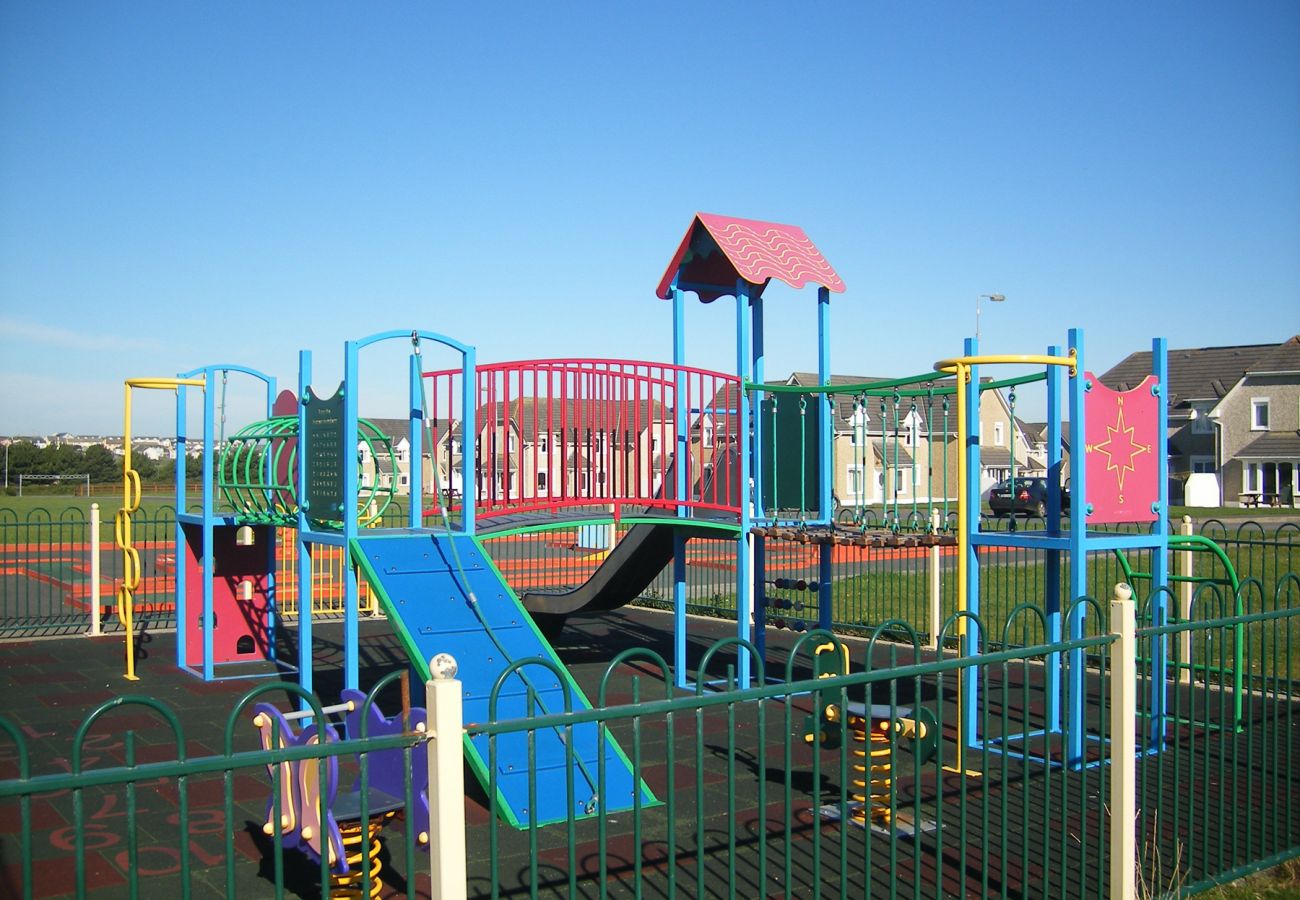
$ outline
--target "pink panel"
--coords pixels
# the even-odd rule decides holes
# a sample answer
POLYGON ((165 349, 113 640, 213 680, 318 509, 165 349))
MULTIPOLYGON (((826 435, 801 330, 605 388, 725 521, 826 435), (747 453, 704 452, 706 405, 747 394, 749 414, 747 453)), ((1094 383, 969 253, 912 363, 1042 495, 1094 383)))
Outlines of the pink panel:
POLYGON ((693 221, 657 289, 657 296, 669 298, 672 280, 686 259, 697 224, 703 226, 720 248, 736 275, 753 284, 761 285, 773 277, 799 289, 811 283, 821 285, 833 292, 843 292, 845 288, 843 281, 800 227, 710 214, 699 213, 693 221))
MULTIPOLYGON (((274 538, 273 529, 268 526, 253 526, 255 538, 253 546, 238 546, 235 542, 236 526, 220 525, 213 529, 213 608, 215 623, 213 634, 213 664, 266 659, 269 653, 266 619, 268 600, 270 543, 274 538), (240 584, 245 581, 252 582, 252 597, 246 601, 240 597, 240 584)), ((186 663, 194 668, 200 668, 203 664, 201 526, 185 522, 186 550, 187 621, 179 624, 186 632, 186 663)))
POLYGON ((1084 377, 1091 387, 1085 395, 1085 461, 1087 502, 1093 510, 1087 517, 1088 524, 1151 522, 1158 516, 1151 508, 1159 500, 1158 463, 1162 445, 1158 433, 1160 398, 1151 391, 1157 381, 1153 374, 1132 390, 1122 393, 1108 388, 1090 371, 1084 377))

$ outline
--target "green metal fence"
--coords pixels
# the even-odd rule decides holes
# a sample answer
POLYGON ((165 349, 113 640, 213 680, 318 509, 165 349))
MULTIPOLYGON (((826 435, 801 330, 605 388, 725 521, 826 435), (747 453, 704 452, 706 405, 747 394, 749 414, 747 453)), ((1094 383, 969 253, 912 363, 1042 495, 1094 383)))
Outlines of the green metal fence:
MULTIPOLYGON (((469 859, 470 893, 487 896, 778 896, 793 897, 928 896, 1104 896, 1106 889, 1106 793, 1109 784, 1104 768, 1067 772, 1054 765, 986 750, 964 754, 965 775, 952 772, 958 681, 978 675, 986 687, 978 712, 983 737, 1015 736, 1040 729, 1041 686, 1032 684, 1050 653, 1082 648, 1104 659, 1110 636, 960 660, 923 661, 920 649, 857 643, 850 649, 856 673, 822 679, 812 678, 814 650, 827 643, 834 660, 841 644, 827 632, 804 635, 788 660, 754 670, 774 682, 749 689, 674 694, 667 664, 654 653, 634 650, 614 659, 601 682, 600 696, 591 712, 467 726, 470 734, 527 733, 592 721, 616 735, 662 805, 638 807, 625 815, 520 831, 492 824, 487 857, 469 859), (920 721, 931 730, 925 740, 889 735, 920 721)), ((728 640, 709 649, 702 672, 734 681, 736 654, 754 651, 747 645, 728 640)), ((1108 707, 1105 681, 1092 679, 1093 717, 1104 723, 1108 707)), ((1047 754, 1060 752, 1060 737, 1038 742, 1047 754)))
MULTIPOLYGON (((120 629, 113 605, 116 585, 120 582, 122 570, 121 555, 113 550, 112 509, 98 507, 98 522, 93 522, 90 509, 67 507, 56 511, 37 506, 22 513, 0 507, 0 637, 30 637, 86 633, 91 630, 95 597, 99 598, 103 630, 112 631, 120 629)), ((135 542, 141 549, 143 589, 138 599, 138 616, 151 626, 170 627, 174 622, 171 610, 175 568, 174 513, 169 506, 141 511, 134 519, 135 542)))
MULTIPOLYGON (((331 895, 329 861, 311 862, 278 829, 260 826, 289 814, 286 779, 309 766, 321 783, 336 769, 340 794, 331 808, 322 792, 320 821, 332 810, 343 819, 345 803, 364 822, 380 804, 368 785, 377 778, 369 760, 380 751, 398 751, 407 775, 400 805, 412 809, 414 749, 428 739, 422 732, 380 736, 357 735, 322 743, 283 743, 277 738, 263 750, 253 720, 255 702, 272 701, 287 711, 301 703, 311 712, 307 722, 327 720, 328 709, 293 684, 271 683, 254 688, 236 703, 216 737, 205 733, 200 740, 217 744, 219 751, 192 755, 197 735, 186 734, 174 711, 166 703, 144 696, 124 696, 102 703, 73 730, 59 731, 55 756, 47 748, 51 734, 0 715, 0 820, 7 824, 0 832, 0 894, 7 897, 92 896, 269 897, 331 895), (63 759, 63 771, 40 771, 63 759), (32 836, 38 832, 49 839, 36 847, 32 836)), ((378 880, 412 895, 427 869, 427 858, 409 816, 405 823, 388 826, 382 870, 376 874, 363 865, 355 875, 364 896, 378 880)), ((378 682, 365 702, 371 705, 391 691, 399 672, 378 682)))
MULTIPOLYGON (((128 696, 103 702, 77 726, 0 719, 0 894, 11 895, 242 897, 330 894, 330 872, 262 823, 281 821, 284 764, 302 759, 318 779, 337 764, 341 793, 354 784, 368 798, 372 754, 401 753, 403 808, 414 805, 416 753, 426 744, 452 748, 450 770, 430 766, 431 797, 444 776, 464 777, 460 751, 464 736, 532 735, 557 728, 574 756, 579 723, 595 723, 594 741, 612 733, 658 802, 638 797, 631 810, 605 815, 605 772, 599 771, 595 816, 516 830, 497 813, 494 790, 457 792, 444 825, 460 832, 464 875, 452 896, 1105 897, 1123 877, 1137 877, 1148 896, 1197 889, 1300 854, 1300 736, 1291 637, 1300 612, 1300 577, 1286 573, 1271 589, 1270 610, 1143 627, 1129 644, 1112 617, 1121 609, 1132 621, 1152 597, 1091 606, 1087 636, 1074 642, 1042 643, 1042 615, 1025 605, 1001 621, 951 617, 943 629, 975 628, 985 652, 969 658, 929 653, 915 640, 887 641, 885 635, 911 634, 905 622, 888 623, 867 640, 810 632, 770 646, 767 660, 735 637, 702 649, 690 672, 695 690, 679 692, 663 655, 645 648, 621 652, 582 685, 594 702, 589 710, 415 730, 396 735, 261 747, 252 717, 256 703, 268 700, 285 712, 305 704, 318 722, 327 710, 290 684, 262 684, 239 699, 223 722, 186 733, 168 703, 128 696), (1064 685, 1076 675, 1083 692, 1082 716, 1052 731, 1047 710, 1056 697, 1046 675, 1059 661, 1064 685), (1247 666, 1269 673, 1246 682, 1238 713, 1230 650, 1240 630, 1247 666), (740 654, 751 654, 756 685, 742 689, 735 681, 740 654), (964 732, 970 685, 976 685, 973 734, 964 732), (1073 737, 1083 737, 1082 765, 1066 764, 1073 737), (1112 675, 1139 658, 1135 679, 1117 685, 1112 675), (1202 666, 1185 668, 1183 634, 1202 666), (1168 647, 1169 665, 1155 668, 1160 643, 1168 647), (1008 632, 1023 633, 1028 646, 1012 646, 1008 632)), ((421 835, 410 821, 385 828, 382 877, 391 895, 421 895, 445 845, 431 827, 433 859, 426 858, 421 835)), ((399 705, 392 673, 370 694, 389 711, 399 705)), ((488 771, 522 764, 489 751, 488 771)), ((525 759, 536 790, 549 776, 525 759)), ((580 809, 569 777, 567 809, 580 809)), ((368 799, 352 811, 369 818, 368 799)), ((430 706, 431 724, 445 711, 430 706)))
POLYGON ((1138 852, 1143 885, 1150 895, 1189 893, 1251 873, 1300 854, 1300 772, 1295 761, 1300 751, 1300 721, 1294 655, 1300 648, 1300 578, 1286 573, 1273 585, 1271 609, 1240 616, 1215 616, 1206 603, 1207 617, 1138 630, 1139 653, 1146 660, 1139 670, 1139 740, 1148 750, 1138 758, 1138 852), (1256 674, 1238 687, 1233 676, 1233 649, 1240 638, 1245 669, 1256 674), (1170 665, 1163 674, 1154 667, 1161 644, 1168 650, 1170 665))

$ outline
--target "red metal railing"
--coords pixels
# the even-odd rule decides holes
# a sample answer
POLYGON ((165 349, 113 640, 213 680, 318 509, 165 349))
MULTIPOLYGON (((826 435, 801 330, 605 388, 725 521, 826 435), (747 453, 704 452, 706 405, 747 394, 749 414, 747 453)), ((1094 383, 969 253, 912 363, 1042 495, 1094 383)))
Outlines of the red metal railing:
MULTIPOLYGON (((738 378, 723 373, 662 363, 606 359, 544 359, 493 364, 476 368, 475 483, 472 487, 478 517, 584 507, 611 510, 616 517, 681 505, 700 510, 739 512, 737 433, 738 378), (684 452, 687 490, 680 500, 675 497, 678 448, 684 452), (678 421, 685 421, 685 441, 678 441, 678 421)), ((424 373, 434 445, 433 481, 440 490, 432 511, 437 514, 450 489, 451 508, 459 507, 464 490, 458 476, 463 443, 459 369, 424 373)))

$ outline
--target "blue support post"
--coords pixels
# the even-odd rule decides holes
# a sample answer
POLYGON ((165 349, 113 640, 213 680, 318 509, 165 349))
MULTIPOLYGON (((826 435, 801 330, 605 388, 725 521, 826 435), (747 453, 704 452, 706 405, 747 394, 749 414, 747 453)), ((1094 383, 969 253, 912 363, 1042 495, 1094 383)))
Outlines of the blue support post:
MULTIPOLYGON (((409 510, 408 523, 410 528, 417 529, 423 525, 422 499, 423 495, 423 439, 425 431, 421 358, 419 353, 413 352, 409 358, 409 415, 408 432, 410 445, 409 464, 409 510)), ((436 453, 436 448, 431 448, 431 453, 436 453)))
MULTIPOLYGON (((683 502, 687 497, 688 470, 690 463, 688 392, 685 373, 681 367, 685 365, 685 300, 683 292, 674 284, 672 295, 673 331, 673 362, 675 367, 674 400, 674 452, 672 457, 674 498, 678 501, 676 515, 683 519, 689 515, 689 509, 683 502)), ((681 690, 687 687, 686 671, 687 667, 686 650, 687 625, 685 609, 687 597, 686 568, 686 539, 679 531, 674 534, 673 579, 674 657, 673 663, 675 683, 681 690)))
POLYGON ((673 363, 675 367, 674 402, 675 411, 674 430, 675 451, 673 457, 675 498, 678 502, 676 513, 678 517, 685 518, 689 513, 689 508, 682 502, 687 498, 688 472, 691 463, 690 456, 688 410, 688 392, 686 374, 681 368, 685 363, 685 300, 683 292, 674 285, 672 298, 673 306, 673 363))
MULTIPOLYGON (((740 529, 737 539, 737 570, 738 574, 737 607, 737 634, 743 641, 751 637, 752 589, 752 575, 750 483, 753 444, 750 433, 750 402, 742 384, 749 378, 750 343, 749 284, 738 278, 736 288, 737 320, 737 344, 736 348, 737 372, 742 387, 738 390, 738 411, 737 435, 740 469, 740 529)), ((748 654, 741 652, 738 663, 737 685, 741 690, 750 687, 750 660, 748 654)))
MULTIPOLYGON (((752 500, 754 507, 754 519, 762 519, 766 516, 763 507, 763 468, 762 464, 763 404, 765 393, 761 390, 757 390, 752 399, 752 447, 753 457, 751 467, 753 486, 752 500)), ((751 379, 754 383, 762 384, 765 379, 764 321, 763 302, 761 296, 751 300, 752 350, 752 372, 751 379)), ((740 391, 745 391, 742 383, 740 391)))
MULTIPOLYGON (((835 474, 833 470, 833 431, 834 401, 830 394, 823 394, 820 398, 822 412, 819 439, 819 497, 820 517, 828 523, 833 523, 834 514, 832 497, 835 474)), ((818 376, 820 385, 829 385, 831 376, 830 349, 830 290, 819 286, 817 311, 818 331, 818 376)))
MULTIPOLYGON (((979 366, 969 368, 969 382, 955 386, 966 393, 965 420, 966 446, 960 450, 964 453, 967 474, 966 495, 961 499, 967 510, 967 527, 970 534, 978 533, 981 504, 980 409, 979 366)), ((966 669, 961 680, 962 702, 962 732, 966 737, 968 747, 976 747, 979 741, 977 708, 979 693, 979 667, 972 666, 966 669)), ((978 619, 980 612, 980 584, 979 555, 974 541, 968 540, 966 549, 967 559, 967 611, 978 619)), ((961 626, 962 656, 973 657, 978 654, 980 646, 979 628, 970 621, 962 621, 961 626)), ((978 342, 971 337, 964 341, 964 356, 978 355, 978 342)))
POLYGON ((467 346, 462 352, 462 507, 462 528, 467 535, 474 535, 476 528, 477 483, 475 461, 477 436, 476 411, 476 349, 467 346))
MULTIPOLYGON (((279 580, 278 571, 276 566, 278 533, 276 528, 268 528, 267 532, 269 536, 266 548, 268 578, 266 591, 267 603, 265 627, 266 631, 268 659, 273 661, 278 659, 276 649, 277 634, 280 624, 280 616, 278 592, 279 580)), ((268 420, 272 416, 277 385, 277 381, 273 376, 265 380, 266 396, 263 418, 268 420)), ((264 477, 267 484, 272 484, 273 461, 268 453, 265 463, 264 477)))
MULTIPOLYGON (((1156 599, 1152 607, 1155 626, 1168 624, 1170 594, 1164 588, 1168 587, 1168 553, 1169 517, 1167 436, 1168 432, 1168 383, 1167 346, 1164 338, 1155 338, 1152 343, 1152 372, 1159 381, 1155 388, 1157 401, 1157 445, 1151 449, 1157 454, 1158 506, 1151 533, 1155 545, 1152 552, 1151 585, 1156 599)), ((1149 749, 1159 749, 1163 743, 1169 683, 1166 673, 1168 657, 1168 634, 1158 636, 1152 650, 1153 658, 1151 711, 1149 749)))
POLYGON ((176 563, 174 581, 174 604, 176 612, 176 665, 183 671, 187 665, 188 617, 190 613, 186 599, 187 579, 185 560, 185 537, 181 516, 187 508, 186 480, 186 462, 188 454, 186 421, 187 405, 187 387, 180 384, 177 388, 176 426, 177 437, 175 479, 176 513, 174 517, 173 537, 176 563))
MULTIPOLYGON (((343 523, 344 553, 345 557, 358 533, 357 498, 358 468, 357 452, 358 442, 358 350, 356 341, 346 341, 345 346, 344 378, 341 388, 344 394, 343 413, 343 462, 342 509, 337 511, 341 516, 343 523)), ((358 690, 359 676, 357 653, 359 636, 358 615, 359 592, 354 566, 344 565, 345 602, 344 607, 344 688, 358 690)))
MULTIPOLYGON (((206 385, 204 392, 204 450, 202 464, 202 547, 202 613, 203 645, 202 676, 204 681, 211 681, 213 677, 213 633, 215 621, 213 608, 214 548, 214 507, 212 495, 213 473, 213 463, 212 458, 215 411, 214 393, 211 382, 212 371, 204 372, 206 385)), ((178 553, 178 569, 181 563, 178 553)))
MULTIPOLYGON (((1072 604, 1068 620, 1068 641, 1082 637, 1084 622, 1084 606, 1073 602, 1087 593, 1087 517, 1090 513, 1087 504, 1085 421, 1085 393, 1088 388, 1084 375, 1084 338, 1082 330, 1075 328, 1068 331, 1068 343, 1075 356, 1075 372, 1069 379, 1067 390, 1069 394, 1071 493, 1071 528, 1069 537, 1070 587, 1068 602, 1072 604)), ((1065 723, 1067 764, 1071 769, 1082 765, 1085 733, 1083 682, 1084 656, 1082 649, 1069 652, 1069 670, 1066 688, 1066 719, 1065 723)))
MULTIPOLYGON (((308 538, 310 524, 306 507, 308 469, 312 449, 308 441, 306 400, 312 377, 312 353, 304 349, 299 354, 297 454, 298 462, 295 478, 295 488, 298 504, 296 538, 297 547, 298 621, 298 665, 300 686, 309 693, 313 690, 313 661, 312 650, 313 634, 312 603, 312 545, 308 538)), ((309 707, 305 699, 300 699, 300 708, 305 709, 309 707)))
MULTIPOLYGON (((1061 535, 1062 503, 1060 489, 1063 460, 1061 403, 1062 369, 1058 366, 1046 366, 1047 419, 1047 458, 1048 502, 1047 529, 1051 536, 1061 535)), ((1045 551, 1045 607, 1048 643, 1055 644, 1061 641, 1061 550, 1053 548, 1045 551)), ((1046 661, 1046 728, 1049 733, 1059 733, 1061 728, 1060 685, 1061 656, 1058 650, 1048 654, 1046 661)), ((1060 346, 1052 346, 1048 348, 1048 355, 1061 356, 1060 346)))

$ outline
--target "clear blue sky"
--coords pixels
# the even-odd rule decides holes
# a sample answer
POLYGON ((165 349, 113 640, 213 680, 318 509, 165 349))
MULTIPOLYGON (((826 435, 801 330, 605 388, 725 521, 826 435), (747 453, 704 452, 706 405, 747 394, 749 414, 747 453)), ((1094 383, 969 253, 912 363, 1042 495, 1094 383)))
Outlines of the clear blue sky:
MULTIPOLYGON (((795 223, 807 230, 849 286, 834 302, 834 369, 885 376, 922 372, 973 332, 975 296, 998 291, 1009 299, 984 311, 985 350, 1037 353, 1075 324, 1087 330, 1091 367, 1100 371, 1162 334, 1173 347, 1275 341, 1300 331, 1300 5, 1294 2, 669 4, 63 3, 11 0, 0 5, 0 433, 121 432, 121 379, 227 362, 250 364, 294 383, 299 348, 315 351, 318 384, 339 378, 343 340, 390 328, 426 327, 477 345, 482 361, 564 355, 670 358, 670 311, 652 290, 695 210, 795 223)), ((815 367, 814 293, 771 290, 769 375, 815 367)), ((731 301, 691 310, 691 362, 734 369, 731 301)), ((136 432, 170 432, 168 402, 143 404, 136 432)), ((401 415, 402 399, 377 395, 363 401, 372 415, 401 415)))

